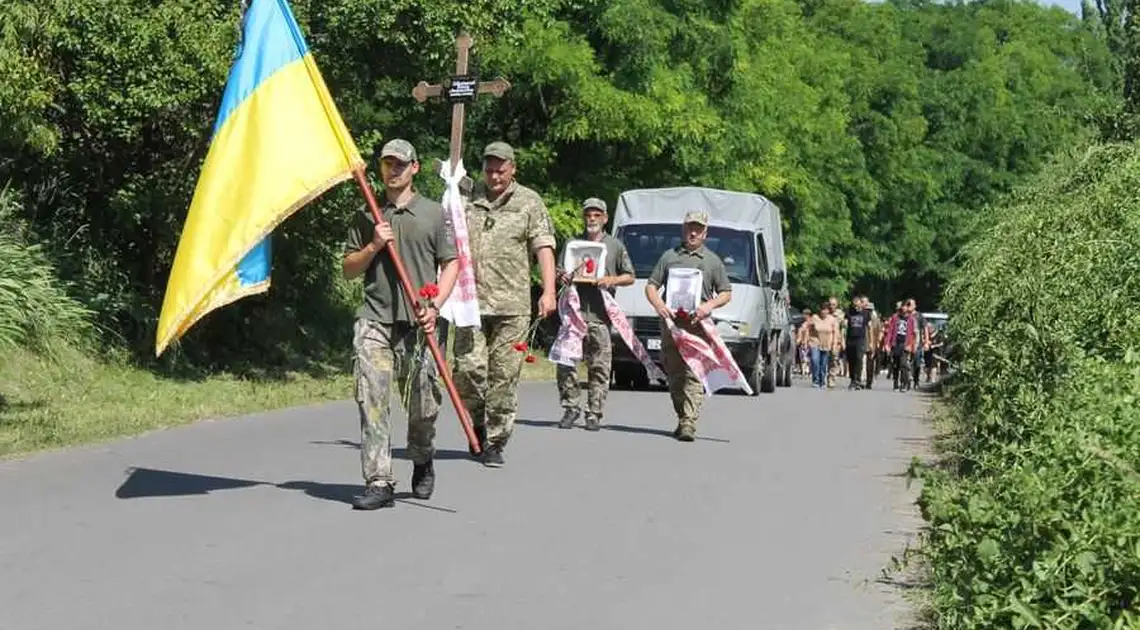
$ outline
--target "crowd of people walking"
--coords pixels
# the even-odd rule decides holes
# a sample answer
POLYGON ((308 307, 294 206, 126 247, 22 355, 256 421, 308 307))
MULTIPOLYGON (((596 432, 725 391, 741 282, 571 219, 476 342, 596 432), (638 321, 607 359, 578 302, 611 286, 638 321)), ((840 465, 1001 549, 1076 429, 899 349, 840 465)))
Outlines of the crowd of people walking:
POLYGON ((802 310, 803 320, 796 333, 798 363, 797 372, 802 376, 809 376, 816 389, 833 389, 837 378, 849 378, 847 388, 852 390, 871 389, 876 377, 885 369, 895 391, 908 392, 917 385, 924 369, 926 383, 931 382, 934 369, 935 329, 918 309, 916 300, 912 298, 896 303, 894 311, 885 318, 865 295, 855 295, 847 309, 841 309, 837 297, 822 302, 817 312, 808 307, 802 310))

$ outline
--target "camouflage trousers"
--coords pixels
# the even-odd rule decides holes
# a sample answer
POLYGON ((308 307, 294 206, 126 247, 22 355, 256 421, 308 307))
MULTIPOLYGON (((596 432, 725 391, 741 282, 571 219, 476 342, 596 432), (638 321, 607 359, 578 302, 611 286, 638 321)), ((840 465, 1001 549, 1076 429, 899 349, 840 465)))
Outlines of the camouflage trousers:
POLYGON ((515 349, 515 344, 523 341, 529 326, 529 316, 482 316, 481 326, 456 328, 454 345, 455 363, 455 385, 472 419, 475 428, 485 427, 487 444, 505 447, 513 431, 518 405, 517 391, 522 364, 525 354, 515 349))
MULTIPOLYGON (((583 355, 587 368, 587 416, 602 420, 606 398, 609 389, 611 374, 612 344, 609 326, 601 322, 587 322, 586 334, 583 340, 583 355)), ((558 364, 557 371, 557 381, 561 406, 568 410, 576 410, 580 408, 580 387, 576 368, 558 364)))
POLYGON ((359 408, 361 427, 361 460, 363 477, 367 485, 395 485, 392 469, 390 402, 393 379, 408 417, 407 444, 408 454, 413 463, 425 463, 434 457, 435 424, 439 413, 442 395, 435 362, 427 348, 426 341, 419 343, 418 327, 406 324, 384 324, 359 318, 354 325, 354 349, 355 397, 359 408))
MULTIPOLYGON (((701 382, 684 361, 668 330, 662 327, 662 350, 670 395, 680 426, 687 425, 695 429, 704 400, 704 388, 701 382)), ((703 330, 698 326, 684 326, 687 331, 705 338, 703 330)))

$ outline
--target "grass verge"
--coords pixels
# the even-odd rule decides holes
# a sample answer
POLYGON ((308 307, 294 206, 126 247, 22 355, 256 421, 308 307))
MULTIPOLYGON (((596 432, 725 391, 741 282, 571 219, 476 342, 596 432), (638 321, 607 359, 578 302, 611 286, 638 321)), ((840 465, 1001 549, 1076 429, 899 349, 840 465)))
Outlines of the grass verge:
MULTIPOLYGON (((98 361, 75 350, 59 350, 53 360, 23 349, 0 353, 0 461, 43 450, 95 443, 193 422, 351 398, 353 389, 351 374, 343 371, 321 379, 296 373, 281 379, 248 380, 222 374, 199 381, 181 381, 162 378, 122 361, 98 361)), ((540 355, 536 363, 523 365, 522 379, 530 381, 552 380, 556 367, 540 355)), ((450 399, 444 393, 444 407, 451 407, 450 399)), ((393 405, 399 405, 399 396, 393 395, 393 405)))

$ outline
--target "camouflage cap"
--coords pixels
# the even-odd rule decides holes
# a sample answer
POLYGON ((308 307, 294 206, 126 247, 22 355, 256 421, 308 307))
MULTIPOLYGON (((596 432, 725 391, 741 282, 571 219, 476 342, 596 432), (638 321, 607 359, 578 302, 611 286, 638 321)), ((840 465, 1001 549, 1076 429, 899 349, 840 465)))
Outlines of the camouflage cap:
POLYGON ((416 151, 411 143, 402 139, 393 139, 385 144, 382 149, 380 157, 382 159, 386 157, 395 157, 403 162, 412 162, 418 159, 416 151))
POLYGON ((593 197, 586 199, 583 205, 583 211, 590 209, 596 209, 604 212, 608 212, 607 203, 603 200, 598 198, 593 197))
POLYGON ((696 223, 707 226, 709 221, 708 213, 700 211, 689 211, 684 218, 683 223, 696 223))
POLYGON ((514 150, 508 143, 500 141, 490 143, 486 146, 483 153, 483 157, 494 157, 509 161, 515 161, 515 154, 514 150))

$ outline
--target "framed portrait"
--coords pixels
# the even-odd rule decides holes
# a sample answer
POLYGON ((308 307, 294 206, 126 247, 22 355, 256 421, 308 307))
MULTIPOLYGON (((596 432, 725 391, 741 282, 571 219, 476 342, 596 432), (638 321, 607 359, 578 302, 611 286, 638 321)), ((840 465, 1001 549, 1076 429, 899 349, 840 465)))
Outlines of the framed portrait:
POLYGON ((689 313, 695 313, 701 301, 703 278, 701 270, 691 268, 673 268, 668 271, 666 287, 665 303, 670 310, 675 312, 679 309, 683 309, 689 313))
POLYGON ((571 273, 571 281, 577 283, 594 284, 605 275, 605 269, 607 250, 605 243, 582 240, 571 240, 566 244, 563 256, 562 267, 567 273, 571 273))

